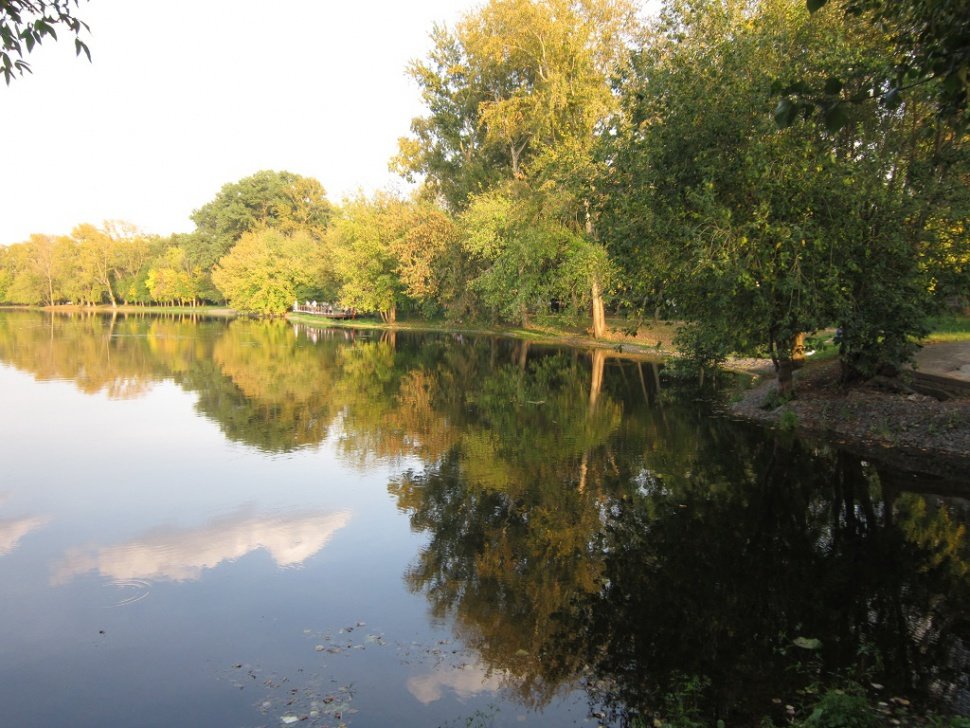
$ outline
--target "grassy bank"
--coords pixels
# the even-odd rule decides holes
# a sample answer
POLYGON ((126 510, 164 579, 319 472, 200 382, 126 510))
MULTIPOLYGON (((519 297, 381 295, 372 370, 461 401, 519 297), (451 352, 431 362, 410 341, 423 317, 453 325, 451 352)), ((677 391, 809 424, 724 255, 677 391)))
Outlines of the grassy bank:
POLYGON ((970 316, 952 314, 932 318, 930 322, 931 333, 927 338, 928 343, 953 342, 970 342, 970 316))
MULTIPOLYGON (((537 320, 527 328, 440 320, 402 319, 392 324, 386 323, 376 317, 365 317, 349 320, 332 320, 306 314, 286 313, 286 319, 323 328, 348 328, 509 336, 531 341, 589 347, 618 349, 624 353, 657 356, 671 356, 677 353, 674 341, 677 326, 676 322, 648 321, 642 324, 635 334, 628 333, 630 322, 621 316, 607 319, 608 331, 603 339, 594 339, 585 325, 579 325, 571 318, 550 316, 537 320)), ((233 317, 240 314, 225 306, 145 306, 133 305, 109 306, 62 305, 41 307, 0 305, 0 309, 17 310, 39 310, 61 313, 198 315, 203 316, 233 317)), ((970 316, 952 314, 931 318, 930 323, 931 332, 923 343, 970 342, 970 316)), ((838 347, 834 342, 835 328, 819 331, 806 340, 806 349, 812 352, 809 361, 824 361, 837 357, 838 347)))

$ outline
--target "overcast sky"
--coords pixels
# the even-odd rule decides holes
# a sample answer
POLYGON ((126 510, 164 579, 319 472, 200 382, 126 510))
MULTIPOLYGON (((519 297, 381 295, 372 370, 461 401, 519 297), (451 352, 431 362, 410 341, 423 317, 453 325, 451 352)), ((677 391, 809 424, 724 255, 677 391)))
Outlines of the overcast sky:
POLYGON ((32 233, 67 234, 78 223, 125 219, 147 232, 162 234, 193 229, 189 214, 214 197, 221 186, 263 169, 287 170, 319 179, 334 202, 362 188, 367 192, 401 183, 386 168, 413 116, 423 114, 417 86, 404 75, 408 60, 425 56, 430 46, 428 34, 436 21, 452 25, 462 12, 481 4, 472 0, 180 0, 90 0, 77 13, 92 29, 87 37, 94 63, 75 58, 69 33, 59 30, 61 43, 47 42, 28 57, 35 73, 0 86, 0 128, 4 133, 0 187, 0 244, 23 241, 32 233))

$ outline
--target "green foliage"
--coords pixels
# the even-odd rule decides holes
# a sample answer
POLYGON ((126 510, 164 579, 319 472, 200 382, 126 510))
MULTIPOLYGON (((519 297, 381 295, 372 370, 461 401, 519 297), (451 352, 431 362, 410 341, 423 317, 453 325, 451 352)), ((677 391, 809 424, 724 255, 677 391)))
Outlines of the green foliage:
MULTIPOLYGON (((813 73, 833 92, 843 86, 836 79, 846 63, 861 68, 878 63, 888 44, 878 33, 855 33, 836 17, 810 19, 794 0, 766 0, 760 3, 676 2, 668 5, 648 41, 618 85, 625 105, 615 133, 606 138, 601 154, 611 164, 601 181, 600 232, 621 272, 621 294, 633 310, 664 306, 691 324, 685 338, 702 359, 730 352, 771 356, 783 385, 788 381, 792 348, 798 336, 835 323, 843 327, 843 362, 852 376, 868 376, 886 366, 898 366, 911 356, 932 305, 934 286, 951 264, 937 254, 935 229, 959 231, 959 210, 966 210, 965 185, 953 184, 964 172, 965 156, 957 139, 941 130, 928 105, 915 96, 889 115, 873 107, 850 108, 851 122, 836 136, 814 125, 774 132, 764 110, 774 103, 771 88, 786 76, 813 73)), ((796 119, 791 107, 781 105, 777 113, 796 119)))
POLYGON ((534 313, 547 311, 552 300, 564 301, 575 310, 589 303, 592 282, 608 280, 609 266, 603 249, 560 221, 546 194, 536 194, 524 184, 511 184, 474 197, 461 218, 463 232, 462 245, 474 262, 476 272, 469 285, 493 317, 526 325, 534 313))
POLYGON ((704 728, 710 724, 704 717, 702 709, 705 693, 710 689, 710 679, 702 677, 676 675, 674 679, 674 683, 671 689, 663 696, 664 708, 664 718, 659 721, 664 728, 704 728))
POLYGON ((970 341, 970 316, 962 315, 944 315, 931 318, 929 322, 930 333, 929 339, 933 341, 970 341))
POLYGON ((463 209, 475 194, 482 194, 503 181, 527 177, 532 163, 548 150, 583 139, 587 145, 593 141, 593 131, 616 104, 607 84, 624 51, 624 43, 636 30, 634 7, 625 0, 600 0, 578 4, 567 0, 511 0, 489 2, 461 19, 454 30, 436 26, 432 34, 433 48, 426 60, 412 62, 407 72, 419 85, 430 115, 412 120, 412 137, 399 140, 400 153, 391 165, 407 177, 423 174, 430 193, 442 196, 453 211, 463 209))
POLYGON ((213 251, 208 254, 213 262, 225 254, 244 233, 267 227, 290 233, 301 230, 317 238, 322 237, 332 214, 332 209, 321 184, 315 179, 288 172, 263 170, 233 183, 226 183, 213 200, 192 213, 191 218, 197 227, 196 247, 206 247, 213 251))
POLYGON ((779 417, 778 424, 779 429, 784 432, 792 432, 798 427, 798 421, 797 414, 790 407, 786 407, 781 413, 779 417))
POLYGON ((332 253, 334 268, 339 285, 339 298, 345 307, 377 312, 387 321, 395 320, 398 306, 409 300, 429 305, 439 293, 442 277, 441 260, 457 246, 457 231, 449 215, 429 203, 398 198, 387 194, 377 194, 371 200, 361 196, 344 204, 328 233, 327 244, 332 253))
POLYGON ((183 304, 198 299, 200 292, 200 272, 192 267, 183 248, 173 246, 166 249, 156 260, 148 272, 146 279, 146 286, 153 300, 160 301, 176 301, 183 304))
POLYGON ((9 296, 9 288, 13 278, 13 267, 10 258, 10 249, 6 247, 0 247, 0 302, 12 302, 9 296))
MULTIPOLYGON (((861 22, 891 37, 893 47, 885 53, 880 73, 868 79, 868 87, 846 99, 855 103, 877 98, 888 108, 896 109, 909 90, 929 85, 940 114, 959 128, 967 123, 968 95, 970 91, 970 15, 964 2, 931 0, 842 0, 837 11, 844 13, 849 22, 861 22)), ((838 86, 827 83, 823 92, 828 99, 819 99, 807 93, 797 103, 785 98, 782 103, 805 106, 807 110, 832 108, 832 97, 838 98, 843 84, 836 79, 832 79, 838 86)), ((806 8, 813 14, 829 4, 828 0, 806 0, 806 8)), ((839 130, 846 120, 833 122, 826 116, 825 123, 839 130)))
POLYGON ((689 321, 678 329, 675 339, 675 345, 682 354, 683 365, 687 368, 695 371, 705 368, 714 367, 723 363, 730 354, 730 349, 725 344, 723 337, 717 332, 689 321))
POLYGON ((804 728, 869 728, 879 725, 877 718, 864 695, 854 693, 841 690, 828 690, 814 706, 809 717, 798 725, 804 728))
POLYGON ((307 233, 300 231, 288 234, 270 227, 244 234, 230 252, 220 260, 213 273, 213 280, 230 304, 238 310, 266 314, 281 314, 291 308, 294 301, 313 288, 321 276, 325 265, 323 247, 307 233))
POLYGON ((8 86, 14 77, 31 72, 31 66, 24 58, 47 38, 57 39, 57 30, 60 26, 74 34, 75 53, 79 56, 83 53, 91 61, 90 49, 81 38, 82 31, 89 31, 88 25, 74 15, 75 9, 80 7, 80 0, 0 0, 0 70, 8 86))

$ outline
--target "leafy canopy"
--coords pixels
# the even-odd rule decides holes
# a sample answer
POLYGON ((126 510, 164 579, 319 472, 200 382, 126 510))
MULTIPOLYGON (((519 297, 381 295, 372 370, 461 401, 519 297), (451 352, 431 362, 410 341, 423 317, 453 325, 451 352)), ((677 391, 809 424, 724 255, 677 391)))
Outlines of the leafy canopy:
POLYGON ((825 0, 806 0, 805 5, 810 13, 823 17, 822 9, 828 6, 851 22, 887 36, 892 45, 875 60, 878 65, 868 68, 849 67, 815 84, 804 76, 778 88, 784 95, 775 110, 776 123, 782 127, 790 126, 798 115, 809 116, 819 110, 828 129, 836 131, 848 122, 847 106, 877 99, 887 109, 896 109, 909 92, 926 87, 932 96, 938 113, 957 129, 965 128, 968 121, 968 98, 970 94, 970 5, 964 0, 842 0, 836 3, 825 0))
POLYGON ((244 234, 228 254, 221 259, 212 274, 212 280, 233 307, 242 311, 270 314, 281 314, 288 310, 295 300, 314 288, 322 274, 324 263, 322 247, 305 231, 297 231, 290 234, 270 227, 244 234))

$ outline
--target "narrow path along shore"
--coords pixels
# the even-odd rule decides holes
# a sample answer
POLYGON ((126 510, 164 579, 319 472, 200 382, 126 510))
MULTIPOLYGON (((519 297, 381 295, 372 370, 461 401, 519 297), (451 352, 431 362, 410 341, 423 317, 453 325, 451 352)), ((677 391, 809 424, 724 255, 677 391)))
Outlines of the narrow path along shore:
POLYGON ((916 370, 924 373, 970 383, 970 342, 946 342, 929 344, 923 347, 917 354, 917 363, 916 370))

